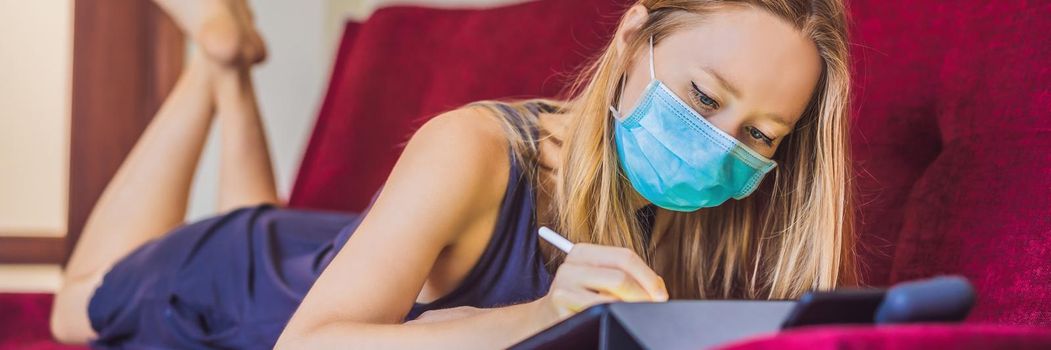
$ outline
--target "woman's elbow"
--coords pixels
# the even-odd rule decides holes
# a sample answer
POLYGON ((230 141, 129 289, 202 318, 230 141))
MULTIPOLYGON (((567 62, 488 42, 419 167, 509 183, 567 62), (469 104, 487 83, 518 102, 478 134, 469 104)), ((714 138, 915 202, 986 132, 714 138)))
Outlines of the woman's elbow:
POLYGON ((293 318, 286 327, 274 345, 274 349, 305 349, 368 348, 355 345, 357 342, 367 340, 361 336, 369 333, 362 327, 367 327, 367 324, 332 319, 303 321, 293 318))
POLYGON ((274 349, 293 349, 302 348, 300 345, 304 343, 303 339, 305 339, 305 334, 302 332, 287 329, 282 332, 274 346, 274 349))
POLYGON ((303 317, 295 317, 298 315, 294 315, 285 327, 274 346, 274 349, 302 349, 304 344, 308 343, 314 334, 324 325, 316 320, 303 319, 303 317))

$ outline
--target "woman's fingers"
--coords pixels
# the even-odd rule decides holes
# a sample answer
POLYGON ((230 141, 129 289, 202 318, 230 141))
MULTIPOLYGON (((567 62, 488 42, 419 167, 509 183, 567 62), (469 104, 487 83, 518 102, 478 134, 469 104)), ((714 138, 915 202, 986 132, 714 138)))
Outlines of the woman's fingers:
POLYGON ((659 301, 668 301, 668 294, 663 279, 659 276, 634 252, 626 248, 605 246, 581 243, 576 245, 566 259, 566 263, 592 265, 619 269, 630 275, 642 289, 646 291, 650 300, 659 301))
POLYGON ((618 301, 617 298, 607 294, 597 293, 591 291, 579 289, 557 289, 552 291, 550 297, 555 304, 561 306, 558 308, 560 318, 568 315, 582 311, 593 305, 618 301))
POLYGON ((566 289, 573 290, 577 289, 581 290, 585 289, 601 293, 605 293, 619 300, 632 302, 639 301, 650 301, 654 300, 646 290, 629 274, 619 269, 589 265, 567 263, 562 265, 559 271, 566 279, 575 282, 566 289))
POLYGON ((633 251, 623 248, 580 243, 574 247, 556 273, 548 294, 540 300, 562 317, 581 311, 595 304, 622 301, 634 302, 639 301, 666 301, 668 296, 664 281, 640 258, 633 251))
POLYGON ((623 301, 631 302, 654 301, 653 296, 645 289, 630 275, 622 270, 602 267, 592 267, 582 265, 587 271, 581 280, 582 287, 602 293, 609 294, 623 301))

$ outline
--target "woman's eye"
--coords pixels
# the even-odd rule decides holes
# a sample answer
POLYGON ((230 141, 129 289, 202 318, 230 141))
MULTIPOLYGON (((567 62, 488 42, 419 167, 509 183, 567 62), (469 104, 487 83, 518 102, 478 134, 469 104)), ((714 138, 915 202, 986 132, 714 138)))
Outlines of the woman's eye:
POLYGON ((712 109, 718 109, 718 103, 713 99, 699 89, 696 84, 691 82, 694 94, 699 102, 706 107, 712 109))
POLYGON ((753 139, 759 140, 768 146, 772 146, 773 139, 769 137, 763 133, 758 129, 754 127, 747 127, 747 131, 753 139))

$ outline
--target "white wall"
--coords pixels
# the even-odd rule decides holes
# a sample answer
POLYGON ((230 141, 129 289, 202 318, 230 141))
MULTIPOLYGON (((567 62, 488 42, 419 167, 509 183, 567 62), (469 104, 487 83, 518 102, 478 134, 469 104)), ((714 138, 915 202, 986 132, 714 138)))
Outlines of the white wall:
POLYGON ((65 234, 67 207, 68 152, 72 49, 72 0, 0 0, 0 235, 37 236, 60 236, 65 234))

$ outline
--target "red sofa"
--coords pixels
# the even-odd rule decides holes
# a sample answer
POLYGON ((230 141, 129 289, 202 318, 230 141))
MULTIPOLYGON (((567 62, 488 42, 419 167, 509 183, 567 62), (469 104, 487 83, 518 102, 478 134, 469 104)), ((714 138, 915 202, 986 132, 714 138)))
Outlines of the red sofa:
MULTIPOLYGON (((874 327, 815 327, 755 338, 727 345, 730 349, 794 349, 1051 348, 1051 67, 1051 2, 1015 0, 990 2, 973 0, 944 2, 864 0, 851 2, 855 80, 853 143, 861 202, 859 232, 867 284, 882 285, 946 273, 964 274, 973 281, 980 295, 975 309, 963 325, 926 324, 874 327)), ((487 10, 445 10, 399 7, 380 10, 364 23, 347 23, 327 93, 290 200, 292 207, 359 211, 385 179, 410 132, 435 114, 477 99, 558 95, 571 73, 606 41, 627 2, 604 0, 545 0, 487 10)), ((0 295, 0 349, 62 349, 45 338, 50 295, 0 295)))
MULTIPOLYGON (((944 2, 863 0, 851 2, 855 84, 853 143, 861 205, 859 231, 866 283, 879 286, 946 273, 967 275, 980 294, 975 309, 963 325, 928 324, 874 327, 816 327, 748 340, 727 346, 734 349, 834 348, 1051 348, 1051 84, 1051 2, 1012 0, 990 2, 973 0, 944 2)), ((603 0, 544 0, 489 10, 444 10, 413 8, 390 8, 378 11, 366 23, 348 23, 330 86, 290 202, 293 206, 359 211, 392 168, 405 138, 430 116, 477 99, 556 95, 570 73, 605 43, 627 2, 603 0)))

